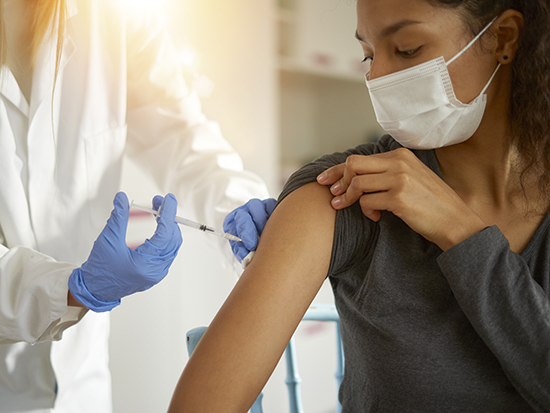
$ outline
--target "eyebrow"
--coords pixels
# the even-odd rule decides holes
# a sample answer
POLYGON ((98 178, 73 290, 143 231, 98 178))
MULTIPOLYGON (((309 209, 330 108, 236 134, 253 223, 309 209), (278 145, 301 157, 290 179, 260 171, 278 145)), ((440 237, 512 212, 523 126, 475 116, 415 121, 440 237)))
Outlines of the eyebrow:
MULTIPOLYGON (((413 20, 408 19, 404 19, 382 30, 378 36, 380 38, 384 38, 390 36, 394 34, 400 30, 411 25, 420 24, 421 22, 413 20)), ((355 38, 361 42, 365 42, 365 40, 359 36, 358 32, 356 30, 355 34, 355 38)))

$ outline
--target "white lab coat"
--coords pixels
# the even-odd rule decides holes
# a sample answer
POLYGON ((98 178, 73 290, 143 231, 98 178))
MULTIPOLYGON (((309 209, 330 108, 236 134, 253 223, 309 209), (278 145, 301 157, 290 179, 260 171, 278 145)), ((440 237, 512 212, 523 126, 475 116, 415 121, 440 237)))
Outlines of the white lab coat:
POLYGON ((52 104, 52 91, 54 75, 55 37, 45 43, 39 53, 34 72, 31 101, 28 105, 11 73, 4 68, 0 80, 0 412, 108 413, 112 410, 108 364, 109 316, 67 307, 67 283, 70 272, 85 261, 112 208, 112 200, 119 187, 123 155, 127 154, 150 171, 163 190, 175 193, 182 207, 198 221, 220 226, 226 213, 252 197, 268 197, 266 187, 256 176, 243 170, 240 158, 221 135, 217 124, 204 118, 197 97, 185 86, 169 40, 152 15, 128 18, 114 1, 69 0, 68 29, 52 104))

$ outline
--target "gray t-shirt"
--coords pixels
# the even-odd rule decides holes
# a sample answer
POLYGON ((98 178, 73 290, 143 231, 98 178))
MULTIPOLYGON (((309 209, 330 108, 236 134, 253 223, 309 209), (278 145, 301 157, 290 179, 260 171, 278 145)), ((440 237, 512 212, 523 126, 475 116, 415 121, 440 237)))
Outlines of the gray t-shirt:
MULTIPOLYGON (((345 373, 339 394, 344 412, 550 412, 550 247, 549 218, 548 213, 520 256, 510 250, 507 240, 496 226, 489 227, 445 252, 416 233, 392 213, 384 212, 379 222, 375 223, 364 216, 357 203, 337 213, 332 257, 329 274, 340 318, 345 355, 345 373)), ((377 144, 366 144, 349 151, 325 156, 303 167, 289 179, 278 202, 296 189, 315 180, 317 175, 327 168, 343 162, 351 154, 366 155, 390 151, 401 146, 390 137, 385 135, 377 144)), ((435 151, 413 151, 425 164, 441 177, 435 151)))

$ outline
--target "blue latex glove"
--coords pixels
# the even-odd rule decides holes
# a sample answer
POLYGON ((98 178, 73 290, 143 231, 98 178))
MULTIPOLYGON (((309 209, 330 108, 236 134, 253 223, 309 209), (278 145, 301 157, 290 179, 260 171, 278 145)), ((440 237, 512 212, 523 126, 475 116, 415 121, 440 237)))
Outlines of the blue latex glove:
POLYGON ((161 281, 166 275, 182 243, 182 238, 178 223, 174 222, 178 202, 173 195, 169 193, 164 199, 158 195, 153 201, 153 208, 159 211, 156 230, 153 236, 133 251, 126 245, 126 233, 129 214, 129 203, 126 195, 121 192, 115 195, 114 208, 106 225, 97 239, 87 260, 81 267, 74 270, 69 279, 69 290, 76 299, 90 309, 96 312, 109 311, 120 303, 121 298, 139 291, 144 291, 161 281))
POLYGON ((224 231, 241 238, 243 242, 230 241, 231 247, 236 258, 241 262, 251 251, 255 251, 258 245, 259 239, 267 222, 275 207, 277 201, 271 198, 266 200, 252 199, 244 205, 237 208, 227 215, 224 221, 223 227, 224 231))

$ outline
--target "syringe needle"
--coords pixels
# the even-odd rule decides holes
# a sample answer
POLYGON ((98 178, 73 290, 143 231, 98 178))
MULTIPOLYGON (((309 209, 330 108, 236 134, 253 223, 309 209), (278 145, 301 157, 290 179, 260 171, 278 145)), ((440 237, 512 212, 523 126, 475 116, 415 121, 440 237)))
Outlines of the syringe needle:
MULTIPOLYGON (((203 231, 203 232, 215 235, 234 241, 242 241, 241 239, 233 235, 216 229, 211 227, 182 217, 176 216, 174 221, 179 224, 199 230, 203 231)), ((138 209, 152 214, 157 216, 159 213, 151 208, 136 204, 132 200, 130 207, 138 209)))

